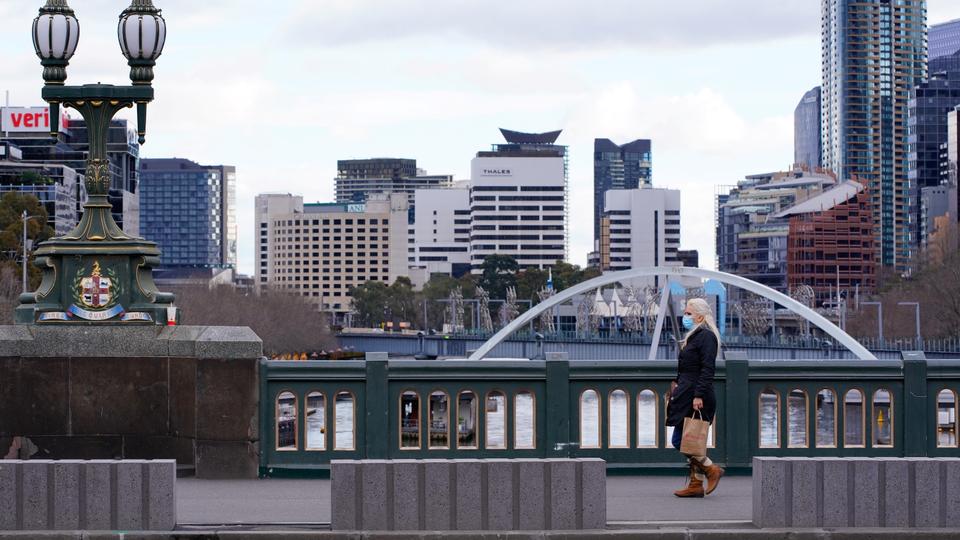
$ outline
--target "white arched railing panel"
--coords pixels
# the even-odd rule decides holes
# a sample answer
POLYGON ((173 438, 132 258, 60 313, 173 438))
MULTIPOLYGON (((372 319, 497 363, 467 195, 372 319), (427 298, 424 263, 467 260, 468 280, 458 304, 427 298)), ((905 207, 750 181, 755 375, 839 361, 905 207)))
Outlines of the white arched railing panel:
POLYGON ((706 269, 683 267, 647 267, 606 274, 567 289, 538 304, 501 329, 470 356, 470 360, 481 360, 503 341, 546 311, 564 303, 579 295, 601 287, 636 278, 660 276, 677 277, 691 277, 705 279, 713 279, 742 289, 766 298, 791 310, 822 330, 862 360, 877 360, 875 356, 855 339, 815 311, 801 303, 769 287, 739 276, 706 269))

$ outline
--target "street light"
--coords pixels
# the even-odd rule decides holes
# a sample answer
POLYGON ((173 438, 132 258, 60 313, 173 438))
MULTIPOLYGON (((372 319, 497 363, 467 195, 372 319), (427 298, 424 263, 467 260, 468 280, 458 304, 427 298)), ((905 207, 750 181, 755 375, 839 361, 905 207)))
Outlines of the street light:
POLYGON ((30 220, 35 219, 43 219, 43 216, 32 216, 28 215, 27 211, 23 209, 22 216, 22 249, 23 253, 22 270, 22 293, 28 293, 27 278, 28 246, 27 248, 27 227, 30 220))
POLYGON ((915 307, 915 317, 916 333, 917 347, 922 349, 922 338, 920 326, 920 306, 919 302, 898 302, 898 306, 911 306, 915 307))
POLYGON ((878 338, 880 342, 879 346, 882 346, 883 340, 882 310, 882 302, 861 302, 860 305, 876 305, 878 309, 878 338))
POLYGON ((111 178, 107 149, 107 137, 112 119, 120 110, 136 106, 139 144, 145 143, 146 107, 154 98, 153 69, 166 41, 166 24, 159 9, 149 0, 135 0, 120 14, 117 33, 120 47, 130 66, 131 87, 99 84, 66 86, 67 67, 77 48, 80 34, 80 23, 66 0, 46 0, 32 26, 33 47, 43 66, 43 99, 50 105, 51 135, 56 137, 59 131, 60 107, 73 108, 84 118, 89 136, 89 150, 84 172, 88 197, 81 220, 74 229, 65 235, 41 243, 35 253, 35 264, 43 270, 44 278, 38 292, 22 294, 15 315, 19 324, 88 322, 129 324, 134 323, 163 324, 167 322, 167 308, 173 307, 174 295, 160 292, 153 281, 152 268, 160 264, 160 251, 156 243, 126 234, 113 219, 111 202, 108 197, 111 178))

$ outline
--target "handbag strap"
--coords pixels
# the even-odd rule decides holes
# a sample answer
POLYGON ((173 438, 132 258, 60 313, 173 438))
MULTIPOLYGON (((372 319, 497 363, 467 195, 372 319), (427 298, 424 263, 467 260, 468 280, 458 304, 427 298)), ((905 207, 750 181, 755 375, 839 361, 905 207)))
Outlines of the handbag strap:
MULTIPOLYGON (((699 418, 702 422, 703 418, 701 410, 698 409, 694 411, 694 415, 699 415, 699 418)), ((696 417, 694 416, 690 417, 692 418, 696 417)))

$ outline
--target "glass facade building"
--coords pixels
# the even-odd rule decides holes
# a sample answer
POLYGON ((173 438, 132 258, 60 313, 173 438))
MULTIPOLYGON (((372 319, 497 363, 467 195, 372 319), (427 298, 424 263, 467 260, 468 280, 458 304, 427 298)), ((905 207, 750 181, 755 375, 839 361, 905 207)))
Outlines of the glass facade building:
POLYGON ((609 139, 595 139, 594 162, 594 241, 598 243, 601 233, 601 222, 604 209, 605 193, 612 189, 635 189, 652 187, 652 144, 650 139, 639 139, 621 146, 616 144, 609 139))
POLYGON ((235 167, 222 165, 206 166, 184 159, 169 159, 145 159, 141 161, 141 221, 145 238, 158 243, 162 251, 161 262, 164 267, 235 267, 237 235, 235 216, 235 167))
POLYGON ((960 19, 958 19, 930 26, 928 32, 928 39, 929 57, 931 61, 940 57, 952 55, 960 50, 960 19))
POLYGON ((908 159, 907 126, 911 91, 926 77, 927 59, 926 3, 922 0, 822 0, 822 142, 824 167, 833 170, 842 179, 855 179, 865 184, 875 210, 873 232, 879 243, 881 263, 903 274, 909 273, 915 245, 912 235, 913 202, 908 176, 908 159))
POLYGON ((821 132, 821 90, 819 86, 805 93, 805 94, 796 108, 794 116, 794 164, 813 170, 821 167, 822 161, 821 132))
POLYGON ((86 192, 82 190, 83 176, 67 166, 24 163, 20 161, 21 151, 15 146, 9 143, 0 143, 0 196, 11 191, 36 197, 44 207, 48 216, 48 224, 58 237, 69 233, 78 222, 78 195, 86 192))

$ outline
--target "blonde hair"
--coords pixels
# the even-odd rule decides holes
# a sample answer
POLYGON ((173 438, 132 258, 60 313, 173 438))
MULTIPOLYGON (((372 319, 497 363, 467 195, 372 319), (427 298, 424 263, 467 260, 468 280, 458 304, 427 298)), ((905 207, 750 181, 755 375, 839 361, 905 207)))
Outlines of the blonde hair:
POLYGON ((684 337, 680 344, 681 349, 685 348, 688 340, 693 333, 702 326, 706 326, 715 336, 717 340, 719 351, 720 339, 720 333, 714 317, 712 308, 707 301, 701 298, 694 298, 687 301, 686 306, 694 316, 701 316, 705 319, 700 323, 695 325, 684 337))

